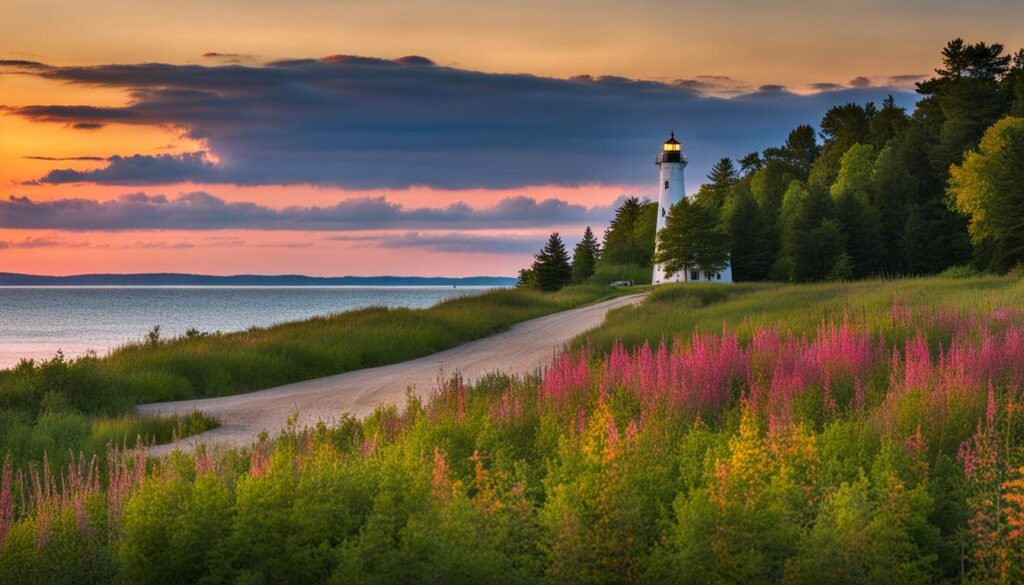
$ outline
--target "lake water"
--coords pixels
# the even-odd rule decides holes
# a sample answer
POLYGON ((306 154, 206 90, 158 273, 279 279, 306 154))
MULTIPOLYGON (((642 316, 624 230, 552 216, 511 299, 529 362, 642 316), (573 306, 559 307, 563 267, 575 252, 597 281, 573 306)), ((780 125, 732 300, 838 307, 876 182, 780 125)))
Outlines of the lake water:
POLYGON ((163 337, 182 335, 191 326, 203 332, 236 331, 371 306, 423 308, 453 297, 479 293, 489 289, 479 287, 223 287, 0 287, 0 368, 12 367, 22 358, 48 359, 60 349, 68 357, 79 356, 92 349, 101 355, 126 342, 139 340, 157 324, 163 337))

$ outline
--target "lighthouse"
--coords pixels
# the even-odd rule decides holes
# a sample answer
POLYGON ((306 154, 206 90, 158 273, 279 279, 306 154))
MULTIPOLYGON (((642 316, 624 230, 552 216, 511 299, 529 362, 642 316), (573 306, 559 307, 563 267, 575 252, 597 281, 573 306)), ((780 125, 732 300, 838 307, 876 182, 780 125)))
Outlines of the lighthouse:
MULTIPOLYGON (((687 164, 687 158, 681 144, 672 132, 669 139, 662 145, 662 150, 656 158, 655 164, 659 167, 659 190, 656 235, 665 227, 667 216, 672 206, 686 197, 684 178, 684 170, 687 164)), ((729 266, 717 273, 706 274, 697 269, 686 270, 667 277, 661 263, 655 263, 653 271, 652 284, 659 284, 673 282, 732 282, 731 270, 729 266)))

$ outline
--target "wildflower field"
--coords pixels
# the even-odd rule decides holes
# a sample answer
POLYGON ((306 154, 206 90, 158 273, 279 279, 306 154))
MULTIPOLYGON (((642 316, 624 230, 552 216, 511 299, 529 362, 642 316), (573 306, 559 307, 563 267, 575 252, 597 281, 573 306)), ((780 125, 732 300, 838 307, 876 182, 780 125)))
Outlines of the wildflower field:
POLYGON ((432 399, 379 410, 367 420, 286 432, 245 449, 197 451, 150 461, 142 448, 110 449, 104 458, 72 457, 65 467, 4 465, 0 490, 0 583, 1024 583, 1024 281, 1014 277, 915 279, 801 286, 659 286, 643 305, 613 313, 606 324, 554 357, 549 368, 523 380, 494 375, 467 385, 457 376, 441 379, 432 399))

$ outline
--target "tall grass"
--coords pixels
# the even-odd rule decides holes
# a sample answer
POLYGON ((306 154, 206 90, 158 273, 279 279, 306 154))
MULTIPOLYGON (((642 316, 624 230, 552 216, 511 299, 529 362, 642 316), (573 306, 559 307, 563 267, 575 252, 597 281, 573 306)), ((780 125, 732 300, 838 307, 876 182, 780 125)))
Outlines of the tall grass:
POLYGON ((804 285, 756 284, 719 285, 715 284, 692 284, 662 285, 653 288, 643 306, 620 309, 611 313, 602 327, 586 334, 586 341, 602 352, 609 352, 617 340, 629 347, 647 342, 655 346, 664 338, 670 340, 681 332, 717 333, 726 326, 744 340, 750 340, 758 327, 775 327, 801 334, 813 334, 821 322, 848 319, 860 322, 887 336, 893 334, 891 312, 904 306, 936 310, 941 306, 950 309, 971 308, 982 311, 999 306, 1018 305, 1024 297, 1024 280, 1016 277, 985 276, 974 278, 915 278, 804 285))
POLYGON ((104 357, 90 356, 69 360, 60 355, 42 362, 25 361, 15 368, 0 371, 0 455, 11 452, 18 463, 40 459, 45 452, 58 459, 69 449, 85 449, 89 454, 102 452, 106 440, 119 444, 139 437, 166 442, 173 431, 183 436, 215 424, 199 416, 187 421, 130 415, 138 403, 232 394, 415 358, 498 332, 518 322, 620 294, 617 290, 593 285, 566 288, 552 295, 530 290, 506 289, 452 299, 426 309, 374 307, 236 333, 205 334, 194 332, 174 339, 161 339, 156 330, 143 341, 126 344, 104 357))
POLYGON ((569 287, 553 294, 521 289, 504 289, 448 300, 426 309, 374 307, 242 332, 185 337, 154 343, 142 342, 123 346, 97 363, 105 373, 124 381, 124 392, 138 403, 226 395, 402 361, 426 355, 504 330, 514 323, 606 298, 617 293, 604 286, 569 287))

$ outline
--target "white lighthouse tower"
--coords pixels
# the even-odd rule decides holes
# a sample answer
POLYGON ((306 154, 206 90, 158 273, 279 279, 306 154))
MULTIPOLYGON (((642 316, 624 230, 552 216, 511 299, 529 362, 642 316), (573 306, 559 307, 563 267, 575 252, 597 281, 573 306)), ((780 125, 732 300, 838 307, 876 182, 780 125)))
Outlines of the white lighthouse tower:
MULTIPOLYGON (((675 139, 673 131, 655 161, 660 170, 659 191, 656 234, 664 228, 670 208, 686 196, 684 177, 684 170, 687 164, 687 159, 680 142, 675 139)), ((732 282, 731 267, 727 267, 718 273, 706 274, 696 269, 683 271, 667 278, 662 264, 655 262, 653 271, 652 284, 659 284, 673 282, 732 282)))

